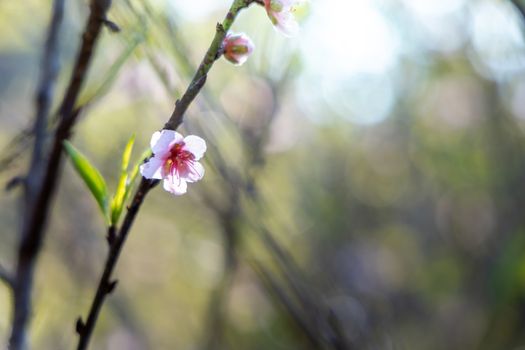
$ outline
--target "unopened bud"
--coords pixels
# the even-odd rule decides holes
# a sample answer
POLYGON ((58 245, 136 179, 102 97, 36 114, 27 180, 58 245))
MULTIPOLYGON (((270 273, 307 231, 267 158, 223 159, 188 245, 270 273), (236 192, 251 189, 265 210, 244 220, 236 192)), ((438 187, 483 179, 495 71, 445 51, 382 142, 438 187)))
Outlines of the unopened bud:
POLYGON ((236 65, 241 65, 247 60, 249 56, 254 50, 254 45, 250 38, 246 34, 242 33, 228 33, 225 38, 223 42, 223 53, 225 58, 229 61, 236 65))

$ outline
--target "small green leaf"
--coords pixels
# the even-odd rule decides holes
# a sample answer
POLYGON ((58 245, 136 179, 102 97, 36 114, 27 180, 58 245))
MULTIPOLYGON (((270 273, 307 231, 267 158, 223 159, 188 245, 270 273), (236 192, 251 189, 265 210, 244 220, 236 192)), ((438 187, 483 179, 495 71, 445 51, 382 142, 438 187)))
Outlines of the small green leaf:
POLYGON ((115 226, 122 212, 124 203, 126 198, 126 191, 128 180, 128 175, 127 171, 129 163, 130 158, 132 151, 135 138, 134 134, 129 140, 127 144, 123 153, 121 167, 121 173, 118 184, 117 189, 111 203, 111 224, 115 226))
POLYGON ((125 148, 122 158, 122 166, 121 168, 122 172, 127 172, 129 162, 133 147, 135 139, 135 135, 132 135, 128 141, 128 142, 125 148))
POLYGON ((64 141, 64 147, 72 162, 75 169, 89 189, 97 202, 107 222, 108 219, 108 198, 106 182, 98 170, 91 164, 89 160, 68 141, 64 141))

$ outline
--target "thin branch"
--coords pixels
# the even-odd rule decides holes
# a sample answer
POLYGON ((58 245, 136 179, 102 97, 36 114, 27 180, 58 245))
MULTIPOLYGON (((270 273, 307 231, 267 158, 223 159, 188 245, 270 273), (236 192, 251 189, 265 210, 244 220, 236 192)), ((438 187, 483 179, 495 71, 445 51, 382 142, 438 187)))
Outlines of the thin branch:
POLYGON ((20 155, 27 150, 33 135, 32 132, 33 127, 32 124, 30 126, 26 126, 20 131, 10 140, 2 151, 0 151, 0 174, 6 171, 11 167, 13 163, 20 159, 20 155))
POLYGON ((88 344, 102 306, 105 300, 106 296, 112 292, 116 286, 117 281, 111 281, 111 276, 129 232, 138 211, 146 195, 154 186, 158 181, 151 181, 143 178, 128 210, 122 226, 117 236, 115 238, 111 228, 108 233, 108 237, 113 237, 107 240, 110 244, 110 248, 103 273, 100 279, 96 294, 93 300, 87 320, 85 325, 81 319, 78 320, 76 329, 79 334, 79 341, 77 349, 87 349, 88 344))
POLYGON ((42 62, 40 81, 36 96, 36 106, 37 110, 33 127, 33 133, 35 138, 31 163, 29 173, 33 176, 28 176, 26 180, 26 207, 30 206, 36 195, 38 188, 38 180, 41 176, 43 168, 44 149, 44 145, 46 134, 47 123, 54 94, 54 88, 58 74, 60 65, 59 58, 59 45, 58 38, 64 10, 64 0, 55 0, 53 7, 53 14, 45 47, 42 62))
POLYGON ((176 130, 183 121, 184 114, 205 83, 207 75, 213 64, 221 55, 222 42, 234 21, 238 13, 243 9, 249 6, 254 0, 235 0, 227 14, 222 24, 217 24, 215 36, 206 54, 192 80, 188 88, 180 100, 177 101, 174 111, 168 122, 165 124, 164 129, 172 130, 176 130))
MULTIPOLYGON (((40 174, 29 174, 35 181, 30 190, 31 195, 27 202, 28 206, 25 211, 26 215, 20 238, 14 287, 14 304, 13 321, 10 342, 10 350, 18 350, 27 348, 26 329, 31 309, 31 295, 35 265, 43 242, 46 223, 52 200, 58 180, 62 154, 62 142, 69 137, 78 115, 75 111, 75 105, 86 75, 93 53, 99 35, 110 4, 109 0, 91 0, 90 13, 71 79, 59 111, 60 119, 49 156, 40 174)), ((43 132, 40 124, 46 120, 40 116, 48 113, 49 106, 48 93, 52 84, 48 79, 56 77, 55 57, 58 38, 58 30, 63 16, 64 0, 54 0, 53 14, 44 55, 42 86, 37 97, 39 110, 35 125, 38 132, 43 132), (39 112, 42 108, 47 110, 39 112)), ((34 150, 33 158, 40 168, 43 155, 40 149, 34 150)), ((34 147, 41 141, 42 135, 34 147)))
POLYGON ((291 299, 270 272, 265 269, 263 265, 254 260, 251 261, 251 266, 254 271, 259 276, 259 280, 263 283, 264 287, 277 298, 290 317, 306 337, 309 341, 314 349, 322 349, 324 348, 321 335, 319 334, 319 330, 307 321, 308 318, 302 313, 302 309, 291 299))
MULTIPOLYGON (((147 194, 158 182, 142 178, 140 185, 125 216, 123 224, 118 233, 114 242, 110 245, 110 249, 105 263, 104 270, 99 282, 95 296, 88 314, 86 323, 84 323, 80 317, 77 321, 76 329, 79 336, 78 350, 83 350, 87 348, 101 309, 107 295, 113 290, 115 283, 111 281, 111 276, 132 225, 147 194)), ((176 102, 174 111, 168 122, 165 124, 164 129, 176 130, 182 124, 185 113, 206 82, 207 75, 214 63, 221 55, 222 43, 226 34, 235 20, 239 12, 250 5, 254 0, 234 0, 222 24, 217 24, 214 38, 189 86, 181 98, 176 102)))

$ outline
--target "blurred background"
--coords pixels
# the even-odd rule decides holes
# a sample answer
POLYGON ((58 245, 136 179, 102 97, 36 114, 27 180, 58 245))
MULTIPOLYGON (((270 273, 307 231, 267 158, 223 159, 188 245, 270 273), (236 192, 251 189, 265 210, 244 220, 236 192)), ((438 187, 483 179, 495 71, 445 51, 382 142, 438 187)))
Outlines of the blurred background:
MULTIPOLYGON (((249 34, 257 48, 247 63, 239 68, 222 59, 215 63, 204 90, 192 106, 181 131, 205 137, 209 147, 204 161, 207 175, 183 197, 174 197, 158 188, 150 194, 134 226, 117 268, 118 288, 105 305, 93 336, 92 349, 525 349, 525 29, 519 3, 501 0, 312 0, 297 12, 302 32, 289 40, 274 30, 263 8, 254 5, 241 14, 233 29, 249 34)), ((115 0, 108 17, 120 26, 121 33, 104 32, 81 99, 87 105, 71 141, 99 168, 113 190, 119 175, 120 157, 129 136, 136 134, 135 161, 148 146, 151 134, 163 125, 190 80, 230 2, 226 0, 115 0)), ((87 312, 107 253, 104 223, 96 204, 70 164, 65 164, 43 253, 37 270, 31 338, 34 349, 72 349, 75 343, 74 320, 87 312)), ((32 138, 24 134, 32 122, 41 53, 52 1, 0 1, 0 184, 26 171, 32 138)), ((56 94, 58 104, 69 77, 88 11, 87 1, 73 0, 67 3, 60 44, 62 68, 56 94)), ((13 267, 20 221, 20 188, 0 193, 0 264, 13 267)), ((0 284, 0 340, 8 337, 11 310, 9 290, 0 284)))

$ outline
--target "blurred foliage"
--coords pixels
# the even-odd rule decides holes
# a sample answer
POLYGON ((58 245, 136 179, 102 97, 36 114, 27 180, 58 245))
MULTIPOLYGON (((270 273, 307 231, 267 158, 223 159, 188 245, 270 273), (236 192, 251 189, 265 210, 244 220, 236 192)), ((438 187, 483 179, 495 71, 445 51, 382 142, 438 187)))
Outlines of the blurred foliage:
MULTIPOLYGON (((182 132, 196 134, 207 139, 206 176, 183 197, 174 197, 159 189, 152 192, 139 215, 117 269, 118 286, 102 313, 94 335, 93 349, 337 349, 340 341, 354 349, 522 349, 525 345, 525 58, 524 22, 511 2, 495 0, 408 1, 390 0, 343 2, 312 0, 300 37, 286 40, 273 30, 263 10, 254 6, 241 15, 234 29, 248 33, 257 45, 255 55, 241 68, 218 60, 203 91, 189 111, 182 132)), ((130 134, 136 134, 133 161, 148 144, 151 134, 164 124, 203 55, 228 2, 216 0, 198 2, 115 0, 109 18, 121 27, 120 34, 105 32, 81 100, 85 107, 72 141, 101 170, 110 188, 117 188, 122 179, 118 168, 130 134)), ((107 249, 104 223, 86 189, 71 167, 65 167, 44 251, 37 272, 32 340, 35 349, 71 349, 75 343, 74 320, 88 309, 107 249)), ((50 1, 0 1, 0 149, 13 152, 10 141, 30 124, 43 34, 50 7, 50 1)), ((87 10, 86 1, 69 1, 62 37, 59 93, 67 81, 87 10)), ((19 189, 0 195, 0 264, 10 266, 17 240, 19 189)), ((27 144, 22 143, 12 164, 0 172, 1 184, 27 169, 27 144)), ((3 285, 0 289, 0 339, 6 339, 9 327, 10 295, 3 285)))

